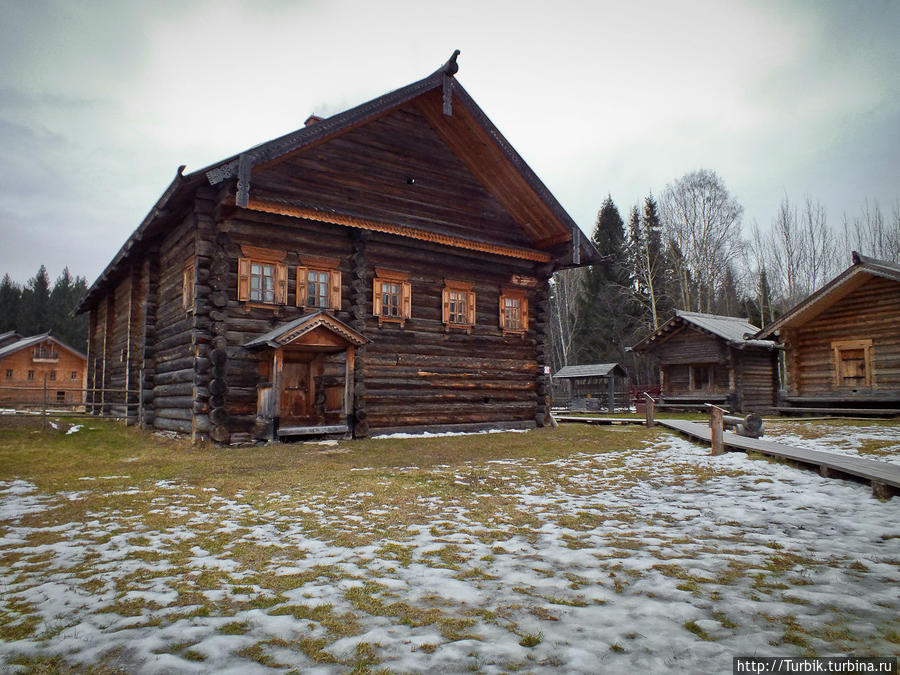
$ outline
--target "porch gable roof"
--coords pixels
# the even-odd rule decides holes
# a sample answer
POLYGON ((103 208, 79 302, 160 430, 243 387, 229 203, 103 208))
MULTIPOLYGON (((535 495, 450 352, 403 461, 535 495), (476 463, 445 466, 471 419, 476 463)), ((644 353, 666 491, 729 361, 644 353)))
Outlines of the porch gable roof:
POLYGON ((285 346, 321 327, 326 329, 343 339, 353 346, 361 346, 371 341, 371 340, 335 317, 323 311, 316 312, 282 324, 265 334, 257 337, 243 345, 248 349, 256 349, 266 347, 277 349, 285 346))

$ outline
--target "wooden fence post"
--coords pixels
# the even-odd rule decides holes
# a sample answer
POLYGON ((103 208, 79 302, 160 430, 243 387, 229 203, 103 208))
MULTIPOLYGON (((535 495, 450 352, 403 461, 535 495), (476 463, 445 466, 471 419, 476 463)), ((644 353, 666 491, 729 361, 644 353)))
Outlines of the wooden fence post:
POLYGON ((47 421, 47 376, 46 372, 43 373, 42 410, 42 431, 46 431, 47 421))
POLYGON ((723 434, 723 426, 724 422, 723 417, 727 411, 717 406, 707 403, 710 409, 710 420, 712 455, 719 455, 724 453, 723 434))
POLYGON ((643 395, 645 399, 645 406, 646 426, 649 428, 655 426, 654 412, 655 404, 655 399, 644 391, 643 395))

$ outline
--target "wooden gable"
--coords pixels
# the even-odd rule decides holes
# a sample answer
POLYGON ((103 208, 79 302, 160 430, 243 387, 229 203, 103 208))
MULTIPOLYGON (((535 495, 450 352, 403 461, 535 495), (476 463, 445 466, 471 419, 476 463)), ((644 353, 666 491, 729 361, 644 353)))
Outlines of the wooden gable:
POLYGON ((313 147, 280 159, 253 171, 251 176, 250 205, 272 203, 402 225, 421 230, 465 239, 519 247, 531 247, 535 243, 523 227, 454 153, 415 104, 410 104, 313 147))

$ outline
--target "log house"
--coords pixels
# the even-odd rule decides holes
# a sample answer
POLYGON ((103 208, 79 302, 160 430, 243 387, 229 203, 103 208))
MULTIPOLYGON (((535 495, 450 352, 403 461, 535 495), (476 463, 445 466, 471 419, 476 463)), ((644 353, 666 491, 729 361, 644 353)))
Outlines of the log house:
MULTIPOLYGON (((90 313, 89 384, 144 391, 144 417, 149 426, 225 443, 329 434, 360 437, 394 430, 445 429, 462 430, 543 425, 549 412, 548 361, 549 278, 556 269, 593 263, 598 257, 593 245, 457 81, 457 51, 445 65, 423 79, 329 118, 310 116, 305 127, 190 174, 180 167, 173 182, 84 297, 79 309, 90 313)), ((126 394, 90 401, 95 410, 125 408, 126 394)))
POLYGON ((783 410, 810 408, 818 410, 875 408, 900 410, 900 265, 853 253, 850 267, 758 333, 756 338, 767 339, 777 338, 783 346, 786 358, 785 379, 781 402, 783 410))
POLYGON ((646 353, 657 360, 660 370, 661 401, 667 404, 698 405, 714 403, 736 412, 761 412, 773 410, 776 404, 777 390, 777 354, 775 341, 754 338, 759 329, 742 318, 676 310, 676 314, 657 330, 632 347, 633 351, 646 353))

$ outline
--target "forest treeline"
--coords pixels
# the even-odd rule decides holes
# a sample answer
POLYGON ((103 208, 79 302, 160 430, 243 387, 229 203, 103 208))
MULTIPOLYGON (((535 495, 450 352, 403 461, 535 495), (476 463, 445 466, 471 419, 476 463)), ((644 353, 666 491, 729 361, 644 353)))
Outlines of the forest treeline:
POLYGON ((50 331, 53 336, 72 347, 84 352, 87 346, 88 324, 88 314, 75 315, 74 310, 87 290, 86 277, 71 275, 67 267, 52 285, 46 269, 42 264, 34 276, 21 285, 11 279, 9 273, 5 274, 0 282, 0 333, 13 330, 25 337, 50 331))
POLYGON ((554 275, 551 297, 552 318, 550 334, 553 373, 564 365, 617 362, 625 366, 634 382, 651 383, 657 376, 649 360, 625 350, 670 318, 676 309, 743 317, 759 327, 771 322, 851 264, 851 251, 900 263, 900 201, 887 216, 876 203, 866 203, 858 214, 831 225, 823 205, 808 196, 798 203, 785 194, 771 225, 765 229, 754 222, 745 235, 742 225, 743 208, 714 171, 702 170, 689 173, 668 185, 658 199, 650 194, 623 217, 610 195, 600 208, 592 239, 601 256, 601 262, 590 267, 559 271, 554 275))

